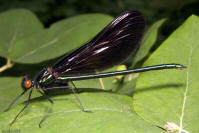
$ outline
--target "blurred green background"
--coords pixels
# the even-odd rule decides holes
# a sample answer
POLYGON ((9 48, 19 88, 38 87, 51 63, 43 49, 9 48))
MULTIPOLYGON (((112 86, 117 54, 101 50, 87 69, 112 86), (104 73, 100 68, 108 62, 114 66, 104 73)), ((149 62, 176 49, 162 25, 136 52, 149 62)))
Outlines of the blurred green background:
POLYGON ((5 10, 16 8, 25 8, 30 10, 37 14, 40 19, 45 25, 47 28, 51 24, 63 18, 77 15, 85 13, 103 13, 108 14, 114 16, 118 16, 122 12, 126 10, 138 10, 142 12, 146 17, 148 26, 153 23, 162 18, 169 18, 169 20, 162 30, 163 37, 168 35, 188 17, 192 14, 199 14, 199 0, 86 0, 82 1, 78 0, 0 0, 0 12, 7 11, 5 10))

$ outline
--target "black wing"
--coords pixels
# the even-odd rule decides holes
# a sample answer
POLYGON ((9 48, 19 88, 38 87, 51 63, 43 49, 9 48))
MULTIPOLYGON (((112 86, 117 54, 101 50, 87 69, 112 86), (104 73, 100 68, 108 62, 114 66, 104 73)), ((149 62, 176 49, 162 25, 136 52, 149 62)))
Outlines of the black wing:
POLYGON ((94 72, 103 70, 119 64, 123 61, 133 52, 139 47, 139 43, 143 35, 145 28, 145 22, 144 17, 140 12, 136 11, 128 11, 123 13, 108 25, 89 42, 86 44, 77 49, 65 57, 58 62, 52 67, 54 71, 62 75, 72 75, 77 74, 92 73, 94 72))

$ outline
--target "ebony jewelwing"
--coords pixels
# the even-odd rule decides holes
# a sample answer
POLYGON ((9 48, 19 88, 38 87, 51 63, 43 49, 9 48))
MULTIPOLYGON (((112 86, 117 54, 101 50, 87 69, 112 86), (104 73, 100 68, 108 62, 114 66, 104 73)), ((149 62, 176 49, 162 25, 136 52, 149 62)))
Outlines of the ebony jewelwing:
MULTIPOLYGON (((75 92, 76 87, 74 85, 72 81, 79 80, 83 80, 97 78, 101 78, 108 77, 116 75, 123 75, 133 73, 144 72, 153 70, 170 69, 182 69, 186 67, 179 64, 164 64, 151 66, 135 69, 126 70, 122 71, 116 71, 104 73, 100 73, 96 74, 96 71, 104 70, 111 67, 119 64, 125 60, 131 53, 136 52, 136 50, 139 46, 140 42, 145 30, 145 21, 144 17, 140 12, 136 11, 126 11, 119 16, 109 24, 99 33, 90 41, 64 57, 60 60, 53 66, 48 68, 44 68, 33 80, 28 79, 28 77, 24 77, 21 84, 24 91, 17 97, 15 98, 6 111, 10 109, 17 99, 18 99, 30 89, 29 95, 25 105, 10 124, 11 125, 16 121, 18 117, 24 110, 29 104, 30 98, 35 85, 37 91, 44 97, 53 105, 53 101, 44 93, 50 89, 63 88, 71 88, 76 98, 80 104, 82 110, 85 111, 78 97, 75 92), (51 86, 56 83, 66 83, 66 86, 61 86, 53 87, 51 86), (74 88, 67 86, 67 82, 71 82, 73 84, 74 88)), ((40 128, 42 123, 51 106, 50 106, 41 120, 39 126, 40 128)))

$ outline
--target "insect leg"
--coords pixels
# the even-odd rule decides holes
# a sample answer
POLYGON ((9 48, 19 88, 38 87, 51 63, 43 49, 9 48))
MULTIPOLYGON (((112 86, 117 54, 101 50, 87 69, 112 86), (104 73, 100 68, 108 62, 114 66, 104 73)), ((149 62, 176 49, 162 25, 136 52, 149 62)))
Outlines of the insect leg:
POLYGON ((6 112, 13 106, 13 105, 21 96, 25 94, 26 90, 24 90, 21 94, 14 99, 8 107, 8 108, 3 111, 6 112))
POLYGON ((31 96, 33 89, 33 87, 32 87, 29 94, 28 99, 25 106, 24 105, 24 109, 23 107, 20 112, 16 115, 14 119, 10 124, 11 127, 13 123, 14 125, 14 123, 17 119, 18 117, 25 109, 29 104, 31 96))
POLYGON ((45 91, 53 90, 60 89, 72 89, 72 87, 68 86, 55 86, 53 87, 45 88, 41 88, 45 91))
POLYGON ((86 112, 86 111, 83 106, 80 100, 75 91, 76 90, 78 89, 76 88, 74 83, 71 81, 72 84, 75 89, 75 90, 72 88, 71 87, 73 94, 74 94, 76 98, 79 103, 82 110, 82 111, 86 112))
POLYGON ((39 124, 40 129, 41 127, 41 125, 44 120, 46 117, 48 113, 52 107, 54 103, 53 102, 50 98, 41 91, 38 89, 36 90, 51 103, 51 106, 49 106, 42 118, 39 124))

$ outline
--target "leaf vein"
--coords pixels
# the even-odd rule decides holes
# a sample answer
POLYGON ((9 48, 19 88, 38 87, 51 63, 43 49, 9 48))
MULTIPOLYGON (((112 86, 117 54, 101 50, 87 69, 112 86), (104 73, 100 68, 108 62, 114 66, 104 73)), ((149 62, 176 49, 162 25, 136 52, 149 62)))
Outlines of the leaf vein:
POLYGON ((191 60, 193 52, 193 35, 194 37, 193 29, 194 31, 193 27, 195 26, 192 25, 191 37, 192 39, 191 38, 190 50, 188 58, 188 64, 186 78, 186 86, 185 90, 184 95, 182 106, 182 110, 180 118, 180 129, 182 130, 179 130, 179 133, 181 133, 181 132, 183 129, 183 121, 185 108, 187 99, 187 95, 189 88, 189 76, 191 64, 191 60))

